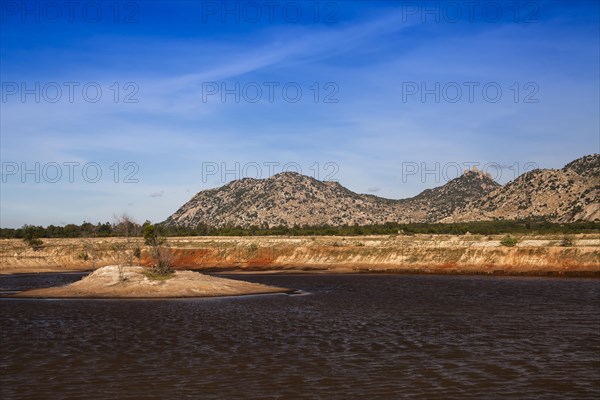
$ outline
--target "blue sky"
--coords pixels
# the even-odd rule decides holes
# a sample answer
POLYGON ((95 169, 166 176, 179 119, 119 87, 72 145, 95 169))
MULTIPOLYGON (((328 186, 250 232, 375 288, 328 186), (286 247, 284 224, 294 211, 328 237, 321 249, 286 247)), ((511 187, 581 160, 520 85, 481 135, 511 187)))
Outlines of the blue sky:
POLYGON ((265 178, 283 170, 297 170, 320 179, 335 179, 353 191, 393 198, 409 197, 448 181, 469 165, 478 164, 503 183, 532 167, 557 168, 580 156, 600 152, 599 7, 596 1, 503 2, 483 1, 469 9, 465 2, 278 1, 275 7, 268 2, 158 1, 82 1, 75 7, 60 1, 18 2, 1 0, 1 149, 2 169, 0 225, 4 227, 107 221, 125 211, 138 220, 162 221, 198 191, 244 176, 265 178))

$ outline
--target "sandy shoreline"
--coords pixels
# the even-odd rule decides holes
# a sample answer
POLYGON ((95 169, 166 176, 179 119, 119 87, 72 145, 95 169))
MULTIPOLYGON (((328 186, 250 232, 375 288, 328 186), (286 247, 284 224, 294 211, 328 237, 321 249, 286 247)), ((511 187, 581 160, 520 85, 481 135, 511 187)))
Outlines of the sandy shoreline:
MULTIPOLYGON (((600 276, 600 234, 569 235, 570 243, 564 246, 564 235, 531 235, 518 237, 519 243, 513 247, 502 246, 500 241, 504 235, 483 236, 477 235, 447 235, 320 237, 193 237, 169 238, 168 242, 175 256, 174 265, 176 269, 215 273, 391 273, 469 274, 554 276, 600 276)), ((90 239, 44 239, 44 247, 37 251, 30 249, 22 240, 10 239, 0 240, 0 274, 62 272, 93 270, 103 266, 123 263, 125 259, 133 259, 133 264, 150 265, 150 260, 140 238, 134 238, 126 251, 115 251, 116 246, 125 246, 124 238, 94 238, 90 239), (133 247, 140 245, 143 257, 139 260, 133 258, 133 247)))

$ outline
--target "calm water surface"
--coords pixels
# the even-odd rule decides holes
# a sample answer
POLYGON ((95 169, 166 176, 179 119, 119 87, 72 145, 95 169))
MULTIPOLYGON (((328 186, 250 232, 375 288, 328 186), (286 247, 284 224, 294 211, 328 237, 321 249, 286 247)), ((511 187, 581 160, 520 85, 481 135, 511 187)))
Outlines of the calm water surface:
MULTIPOLYGON (((0 399, 66 398, 147 399, 212 398, 324 398, 331 399, 366 398, 544 398, 598 399, 600 395, 600 288, 599 280, 571 279, 386 275, 246 275, 229 277, 302 290, 306 295, 276 295, 184 300, 32 300, 0 299, 0 399)), ((43 274, 0 277, 0 293, 73 282, 82 274, 43 274)))

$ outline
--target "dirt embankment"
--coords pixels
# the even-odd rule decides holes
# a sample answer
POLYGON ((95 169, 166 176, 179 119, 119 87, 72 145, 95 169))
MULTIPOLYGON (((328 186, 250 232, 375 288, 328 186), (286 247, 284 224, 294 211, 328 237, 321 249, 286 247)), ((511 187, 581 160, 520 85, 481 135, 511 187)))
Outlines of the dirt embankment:
MULTIPOLYGON (((566 242, 562 235, 534 236, 519 237, 519 243, 512 248, 501 245, 502 236, 459 235, 440 235, 344 237, 208 237, 170 238, 168 242, 175 256, 175 268, 211 271, 281 271, 384 272, 508 274, 551 275, 587 275, 600 276, 600 234, 571 235, 566 242)), ((95 269, 102 266, 117 264, 134 264, 149 265, 148 251, 139 239, 127 241, 120 238, 96 238, 92 239, 45 239, 42 249, 33 250, 20 240, 0 240, 0 273, 12 273, 95 269), (141 261, 133 257, 135 246, 140 246, 142 250, 141 261)))

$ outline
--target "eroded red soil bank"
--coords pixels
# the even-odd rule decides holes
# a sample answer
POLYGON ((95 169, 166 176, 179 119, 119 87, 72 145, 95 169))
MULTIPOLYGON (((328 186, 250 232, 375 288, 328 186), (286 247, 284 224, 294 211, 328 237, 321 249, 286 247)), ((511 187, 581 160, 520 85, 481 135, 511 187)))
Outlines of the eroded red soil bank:
MULTIPOLYGON (((170 238, 169 245, 174 256, 175 269, 192 269, 208 271, 291 271, 375 272, 448 273, 487 274, 571 275, 600 276, 600 235, 578 235, 571 238, 572 245, 562 246, 561 236, 520 237, 516 247, 507 247, 500 244, 501 237, 458 236, 442 235, 436 236, 420 235, 414 236, 328 237, 214 237, 170 238)), ((129 245, 123 238, 93 239, 45 239, 43 248, 35 251, 19 240, 0 240, 0 273, 11 273, 95 269, 104 265, 125 264, 151 265, 149 253, 140 240, 130 240, 129 245), (133 256, 136 245, 142 248, 142 259, 138 260, 133 256)))

